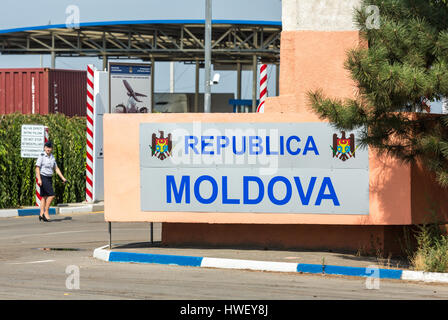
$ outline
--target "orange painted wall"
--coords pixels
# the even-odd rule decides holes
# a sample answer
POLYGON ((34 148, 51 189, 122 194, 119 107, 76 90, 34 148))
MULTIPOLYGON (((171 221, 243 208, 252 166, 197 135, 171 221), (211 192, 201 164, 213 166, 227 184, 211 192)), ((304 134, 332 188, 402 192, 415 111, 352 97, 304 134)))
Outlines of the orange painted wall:
POLYGON ((288 249, 304 249, 346 251, 377 255, 379 249, 386 257, 389 253, 400 254, 402 249, 398 239, 403 237, 403 226, 369 226, 347 225, 327 225, 281 224, 277 225, 255 224, 206 224, 164 223, 162 229, 162 237, 164 245, 173 246, 192 246, 203 245, 245 248, 252 248, 256 247, 288 249))
POLYGON ((354 96, 356 88, 355 84, 350 78, 349 72, 343 68, 347 50, 354 48, 361 44, 361 40, 357 31, 340 31, 336 32, 320 31, 282 31, 281 37, 279 97, 271 97, 266 100, 265 112, 302 113, 319 121, 317 116, 309 109, 306 93, 316 89, 323 89, 326 95, 336 98, 349 98, 354 96))
POLYGON ((430 172, 424 167, 422 163, 416 163, 411 166, 411 193, 412 215, 412 224, 430 223, 437 221, 444 223, 448 223, 448 194, 447 190, 440 187, 435 181, 435 177, 434 173, 430 172))

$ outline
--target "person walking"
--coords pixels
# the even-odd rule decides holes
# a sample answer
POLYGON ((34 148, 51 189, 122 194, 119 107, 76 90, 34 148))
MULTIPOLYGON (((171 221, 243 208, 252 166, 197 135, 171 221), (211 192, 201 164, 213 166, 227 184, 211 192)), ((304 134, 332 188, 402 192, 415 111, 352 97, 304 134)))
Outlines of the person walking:
POLYGON ((63 182, 65 184, 67 180, 65 179, 57 165, 54 157, 52 153, 53 145, 51 141, 47 141, 44 146, 44 152, 40 154, 36 162, 36 168, 35 166, 37 182, 40 187, 40 191, 41 199, 39 221, 42 220, 46 222, 50 221, 49 212, 50 205, 53 200, 55 195, 52 183, 52 178, 54 170, 63 182))

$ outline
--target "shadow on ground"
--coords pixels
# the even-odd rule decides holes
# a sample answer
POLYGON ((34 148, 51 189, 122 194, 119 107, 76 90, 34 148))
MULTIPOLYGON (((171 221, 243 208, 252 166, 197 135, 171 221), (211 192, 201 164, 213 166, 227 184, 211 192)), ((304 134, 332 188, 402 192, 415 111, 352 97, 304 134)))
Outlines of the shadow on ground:
POLYGON ((51 218, 51 220, 47 222, 55 222, 68 221, 72 220, 72 217, 65 217, 63 218, 51 218))
POLYGON ((265 260, 264 258, 270 256, 270 260, 277 258, 280 261, 284 261, 304 263, 308 263, 332 265, 349 265, 360 266, 361 264, 366 266, 373 265, 383 268, 410 268, 407 259, 400 257, 386 259, 374 256, 360 256, 355 253, 347 251, 321 250, 288 249, 259 247, 214 246, 194 245, 180 245, 172 246, 166 245, 159 241, 155 242, 138 242, 122 244, 113 244, 112 249, 127 251, 125 250, 135 251, 140 249, 144 252, 151 253, 147 249, 158 248, 153 253, 181 255, 206 256, 211 257, 219 250, 234 251, 233 256, 238 259, 244 258, 244 252, 251 252, 251 256, 258 260, 265 260), (182 249, 190 251, 181 254, 182 249), (180 253, 172 253, 178 249, 180 253), (168 252, 163 252, 165 248, 168 252), (239 258, 240 252, 242 256, 239 258))

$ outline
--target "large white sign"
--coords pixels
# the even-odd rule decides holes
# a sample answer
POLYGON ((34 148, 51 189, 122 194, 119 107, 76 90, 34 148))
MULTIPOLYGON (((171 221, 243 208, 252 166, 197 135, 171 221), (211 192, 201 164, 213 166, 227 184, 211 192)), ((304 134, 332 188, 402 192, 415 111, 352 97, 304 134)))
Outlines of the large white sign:
POLYGON ((327 123, 142 123, 140 127, 141 203, 141 211, 251 212, 337 214, 369 214, 369 171, 368 150, 357 144, 358 131, 350 132, 339 132, 327 123))
POLYGON ((43 151, 45 139, 45 127, 42 125, 22 125, 21 132, 21 158, 38 158, 43 151))

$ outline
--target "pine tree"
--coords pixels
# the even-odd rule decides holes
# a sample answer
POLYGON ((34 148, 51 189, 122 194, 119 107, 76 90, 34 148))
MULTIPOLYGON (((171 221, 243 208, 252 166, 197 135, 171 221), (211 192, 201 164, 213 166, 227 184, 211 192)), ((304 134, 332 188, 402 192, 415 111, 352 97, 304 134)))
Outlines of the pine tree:
POLYGON ((358 87, 358 95, 353 99, 334 99, 326 97, 321 90, 310 92, 308 96, 313 110, 323 119, 327 119, 340 129, 349 130, 362 127, 362 134, 358 142, 399 158, 406 162, 420 160, 430 169, 435 172, 439 184, 448 188, 448 116, 428 114, 429 102, 448 97, 448 6, 446 0, 364 0, 360 9, 356 10, 354 18, 360 30, 360 35, 369 46, 355 48, 348 52, 345 65, 358 87), (380 28, 369 28, 368 20, 372 14, 365 9, 371 5, 379 7, 380 28))

